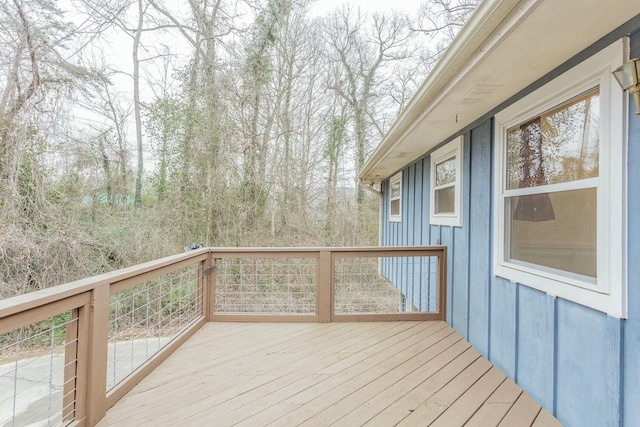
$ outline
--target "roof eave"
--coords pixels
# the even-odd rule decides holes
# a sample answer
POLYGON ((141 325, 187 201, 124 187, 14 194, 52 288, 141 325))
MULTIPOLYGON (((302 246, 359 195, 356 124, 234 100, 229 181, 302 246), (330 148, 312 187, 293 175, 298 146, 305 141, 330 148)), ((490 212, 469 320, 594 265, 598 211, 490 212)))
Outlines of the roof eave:
POLYGON ((447 84, 465 65, 467 61, 499 26, 518 4, 526 1, 516 0, 484 0, 476 10, 429 74, 427 78, 407 105, 400 114, 388 132, 366 162, 358 176, 358 180, 363 183, 370 184, 378 181, 365 179, 369 172, 379 164, 395 146, 401 142, 405 134, 410 131, 428 106, 437 96, 447 84))
POLYGON ((532 87, 566 62, 579 57, 591 47, 602 48, 601 40, 614 41, 612 37, 625 35, 625 25, 640 16, 640 2, 636 0, 617 0, 611 3, 599 0, 484 0, 398 118, 358 175, 359 181, 366 184, 379 183, 407 165, 425 155, 439 144, 447 141, 465 131, 470 126, 526 89, 532 87))

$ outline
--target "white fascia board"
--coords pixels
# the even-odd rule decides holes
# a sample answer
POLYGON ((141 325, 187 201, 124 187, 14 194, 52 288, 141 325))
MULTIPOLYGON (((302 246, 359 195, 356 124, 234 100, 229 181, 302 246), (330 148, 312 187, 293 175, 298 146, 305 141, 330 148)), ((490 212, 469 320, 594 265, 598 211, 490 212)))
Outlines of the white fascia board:
POLYGON ((549 0, 485 0, 479 7, 391 128, 358 175, 358 179, 364 183, 379 183, 423 155, 442 142, 449 139, 523 89, 530 85, 632 18, 640 13, 640 0, 620 0, 610 3, 599 0, 564 0, 560 2, 549 0), (568 26, 566 16, 571 16, 573 24, 568 26))

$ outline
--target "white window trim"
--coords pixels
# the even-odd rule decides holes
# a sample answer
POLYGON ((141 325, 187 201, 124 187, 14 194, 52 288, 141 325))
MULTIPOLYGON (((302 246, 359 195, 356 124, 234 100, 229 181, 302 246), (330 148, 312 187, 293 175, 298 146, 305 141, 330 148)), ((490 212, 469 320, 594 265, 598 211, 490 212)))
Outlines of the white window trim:
MULTIPOLYGON (((616 84, 611 74, 629 54, 624 42, 618 41, 597 53, 570 70, 495 115, 494 196, 494 229, 493 234, 494 274, 507 279, 595 309, 619 318, 627 318, 626 267, 626 196, 627 98, 616 84), (505 167, 506 163, 506 132, 510 128, 597 86, 600 90, 601 107, 600 142, 600 175, 597 179, 598 204, 597 209, 597 279, 590 281, 568 274, 559 274, 551 270, 529 264, 506 261, 505 252, 506 241, 505 224, 505 196, 507 196, 505 167)), ((576 183, 568 183, 568 188, 576 183)))
POLYGON ((431 167, 430 188, 430 224, 435 225, 453 226, 462 227, 462 176, 463 172, 462 165, 462 155, 463 137, 459 136, 442 147, 431 153, 430 158, 431 167), (453 213, 439 214, 435 213, 436 170, 436 164, 455 156, 456 178, 454 183, 455 187, 455 205, 453 213))
POLYGON ((402 172, 398 172, 398 173, 391 177, 389 181, 389 205, 388 203, 389 211, 389 222, 401 222, 402 212, 402 192, 403 188, 402 181, 402 172), (396 216, 391 214, 391 204, 392 200, 397 200, 395 199, 399 200, 399 212, 396 216), (399 196, 395 198, 392 198, 391 193, 391 188, 394 183, 399 183, 400 187, 399 196))

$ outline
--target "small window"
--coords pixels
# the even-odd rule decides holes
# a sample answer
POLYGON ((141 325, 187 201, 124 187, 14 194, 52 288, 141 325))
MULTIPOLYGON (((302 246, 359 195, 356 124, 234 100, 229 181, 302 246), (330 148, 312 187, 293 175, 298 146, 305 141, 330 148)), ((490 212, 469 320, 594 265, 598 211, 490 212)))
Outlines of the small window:
POLYGON ((624 102, 622 93, 612 80, 611 72, 623 59, 622 43, 616 43, 603 50, 496 115, 495 196, 494 249, 494 271, 496 275, 605 312, 618 317, 626 316, 624 268, 625 251, 624 232, 625 213, 624 192, 625 161, 624 102))
POLYGON ((389 209, 389 221, 397 222, 401 222, 401 206, 402 184, 402 171, 392 177, 390 180, 390 186, 389 209))
POLYGON ((430 223, 435 225, 458 226, 462 226, 461 212, 462 155, 462 135, 431 154, 431 196, 430 223))

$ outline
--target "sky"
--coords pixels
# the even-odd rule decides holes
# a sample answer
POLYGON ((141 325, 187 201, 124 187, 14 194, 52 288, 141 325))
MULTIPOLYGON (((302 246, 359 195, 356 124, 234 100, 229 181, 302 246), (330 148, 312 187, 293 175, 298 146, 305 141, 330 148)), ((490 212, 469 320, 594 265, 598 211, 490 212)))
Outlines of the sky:
POLYGON ((407 12, 416 12, 423 0, 351 0, 347 1, 343 0, 319 0, 314 8, 321 10, 331 11, 342 4, 349 3, 366 11, 371 12, 397 10, 407 12))
MULTIPOLYGON (((111 77, 111 81, 115 84, 113 91, 132 92, 132 83, 130 74, 132 66, 131 50, 132 46, 132 39, 113 29, 109 35, 109 43, 103 47, 104 60, 116 69, 125 71, 125 73, 119 73, 111 77)), ((316 0, 316 4, 311 8, 311 14, 323 15, 329 13, 344 4, 349 4, 369 14, 376 12, 387 12, 394 10, 410 13, 416 13, 419 7, 425 0, 316 0)), ((180 37, 167 34, 162 34, 165 41, 173 46, 185 43, 185 50, 189 52, 189 47, 180 37)), ((142 82, 141 95, 143 101, 149 101, 155 97, 148 85, 142 82)), ((129 143, 133 144, 134 139, 133 127, 127 131, 129 143)), ((151 63, 145 63, 141 69, 153 72, 151 63)), ((89 120, 87 126, 92 126, 93 117, 85 117, 89 120)), ((140 52, 141 59, 148 55, 144 50, 140 52)), ((130 103, 125 97, 122 105, 130 103)), ((145 34, 142 42, 149 36, 145 34)), ((132 120, 129 125, 133 126, 132 120)), ((70 0, 63 0, 64 3, 70 0)))
MULTIPOLYGON (((425 0, 316 0, 316 4, 312 7, 312 12, 320 15, 331 12, 343 4, 350 4, 368 13, 381 12, 387 12, 392 10, 396 10, 409 13, 416 13, 419 7, 425 0)), ((131 57, 132 39, 117 32, 115 32, 111 35, 110 46, 105 47, 104 55, 107 62, 113 64, 115 68, 123 70, 131 70, 131 57)), ((119 83, 118 86, 127 87, 131 84, 129 76, 122 74, 113 77, 113 81, 119 83)), ((165 34, 161 36, 172 41, 168 43, 175 45, 183 42, 180 36, 172 36, 165 34)), ((144 90, 143 97, 154 96, 144 90)), ((185 44, 185 48, 188 50, 189 46, 185 44)), ((140 57, 144 57, 144 52, 142 52, 140 57)))

